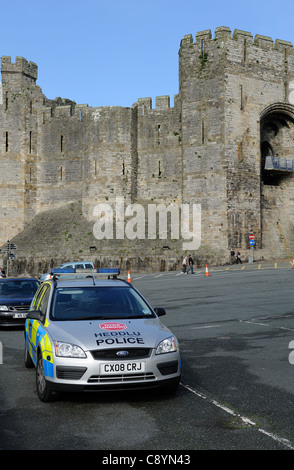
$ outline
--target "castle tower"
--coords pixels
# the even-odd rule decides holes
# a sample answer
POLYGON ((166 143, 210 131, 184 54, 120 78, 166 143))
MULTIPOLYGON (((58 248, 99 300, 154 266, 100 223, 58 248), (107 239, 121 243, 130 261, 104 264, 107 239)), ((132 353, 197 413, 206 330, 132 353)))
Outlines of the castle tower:
POLYGON ((33 62, 28 63, 24 58, 17 57, 15 63, 11 63, 11 57, 1 57, 1 63, 2 81, 0 98, 0 145, 1 167, 0 175, 1 203, 0 215, 2 222, 2 229, 1 240, 4 241, 11 238, 23 229, 25 222, 34 216, 34 205, 37 173, 36 168, 37 142, 37 111, 43 99, 40 89, 35 84, 37 77, 37 67, 33 62))
MULTIPOLYGON (((293 142, 293 98, 291 103, 294 69, 292 44, 278 39, 274 45, 272 39, 266 36, 256 35, 254 42, 251 33, 237 30, 232 35, 229 27, 216 28, 214 39, 209 29, 198 33, 194 44, 191 34, 183 38, 180 50, 180 94, 182 106, 183 180, 183 198, 201 203, 203 226, 202 241, 217 251, 218 245, 225 251, 231 247, 249 250, 249 232, 254 231, 257 249, 263 249, 270 253, 274 247, 276 255, 285 255, 280 239, 281 232, 290 234, 293 223, 289 201, 289 194, 293 194, 293 173, 289 172, 285 175, 277 174, 270 178, 265 167, 265 154, 270 150, 269 138, 275 141, 275 155, 282 157, 294 155, 293 142), (287 198, 281 198, 281 187, 288 194, 287 198)), ((287 243, 294 246, 294 237, 287 243)))
POLYGON ((21 90, 26 87, 30 87, 31 85, 36 83, 38 72, 38 68, 36 64, 32 62, 27 63, 27 60, 21 57, 16 57, 15 63, 11 63, 11 57, 3 56, 1 59, 2 85, 8 90, 14 90, 15 92, 21 90))

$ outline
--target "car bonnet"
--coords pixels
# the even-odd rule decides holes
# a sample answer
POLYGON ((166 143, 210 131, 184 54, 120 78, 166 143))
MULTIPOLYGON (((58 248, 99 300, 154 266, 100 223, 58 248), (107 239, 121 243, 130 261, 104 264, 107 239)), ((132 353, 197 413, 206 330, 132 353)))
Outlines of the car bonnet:
POLYGON ((149 319, 103 320, 61 321, 50 321, 48 328, 48 332, 53 340, 68 342, 80 346, 84 351, 91 350, 126 347, 145 347, 152 348, 156 347, 160 341, 172 335, 169 329, 156 318, 149 319))

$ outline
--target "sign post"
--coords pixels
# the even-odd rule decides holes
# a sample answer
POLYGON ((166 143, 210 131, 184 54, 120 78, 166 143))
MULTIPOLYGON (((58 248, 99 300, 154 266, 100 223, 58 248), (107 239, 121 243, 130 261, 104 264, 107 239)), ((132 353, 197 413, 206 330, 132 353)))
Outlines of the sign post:
POLYGON ((9 260, 11 259, 15 259, 16 257, 16 255, 12 251, 17 249, 16 245, 12 243, 8 240, 6 245, 6 249, 5 250, 1 250, 1 252, 6 252, 7 256, 7 264, 6 275, 8 278, 9 270, 9 260))
POLYGON ((253 263, 254 259, 254 250, 255 240, 255 236, 251 231, 249 234, 249 241, 251 249, 251 254, 249 258, 249 263, 253 263))

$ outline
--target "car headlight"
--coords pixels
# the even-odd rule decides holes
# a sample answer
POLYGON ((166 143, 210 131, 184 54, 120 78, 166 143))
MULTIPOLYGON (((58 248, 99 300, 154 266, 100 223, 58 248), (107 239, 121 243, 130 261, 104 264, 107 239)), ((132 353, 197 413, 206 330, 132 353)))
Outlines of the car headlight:
POLYGON ((177 349, 176 341, 174 337, 170 337, 166 339, 165 339, 159 343, 156 350, 156 354, 163 354, 176 351, 177 349))
POLYGON ((0 305, 0 310, 3 311, 8 311, 8 307, 5 305, 0 305))
POLYGON ((69 343, 58 341, 54 341, 55 347, 55 352, 56 356, 61 357, 81 358, 85 358, 87 357, 83 349, 76 345, 69 343))

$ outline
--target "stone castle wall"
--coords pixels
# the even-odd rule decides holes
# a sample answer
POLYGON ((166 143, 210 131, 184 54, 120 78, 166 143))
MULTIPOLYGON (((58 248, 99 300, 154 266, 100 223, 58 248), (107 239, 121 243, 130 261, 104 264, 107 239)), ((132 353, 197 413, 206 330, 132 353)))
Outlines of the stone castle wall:
MULTIPOLYGON (((264 160, 267 153, 274 156, 294 158, 294 56, 292 44, 282 40, 273 41, 270 37, 258 35, 253 39, 252 33, 221 27, 216 29, 213 38, 210 29, 197 33, 194 42, 191 34, 182 39, 179 52, 179 91, 174 97, 173 108, 167 95, 158 97, 153 108, 151 98, 140 98, 130 107, 92 107, 61 98, 48 100, 37 85, 37 65, 17 56, 14 64, 9 57, 1 57, 2 82, 0 97, 0 185, 2 194, 0 213, 2 223, 1 244, 16 236, 40 213, 63 207, 72 202, 80 201, 84 218, 95 223, 94 207, 99 203, 115 204, 117 196, 124 197, 126 205, 138 203, 146 208, 148 204, 200 204, 202 213, 201 228, 201 247, 195 255, 204 258, 212 254, 216 262, 226 262, 229 248, 241 249, 245 257, 250 254, 248 233, 254 231, 257 255, 261 257, 278 257, 291 256, 294 252, 293 217, 294 185, 293 173, 279 171, 267 172, 264 168, 264 160)), ((154 255, 154 246, 146 239, 143 250, 148 257, 154 255)), ((177 242, 170 257, 180 256, 181 243, 177 242)), ((140 244, 137 255, 143 251, 140 244)))

